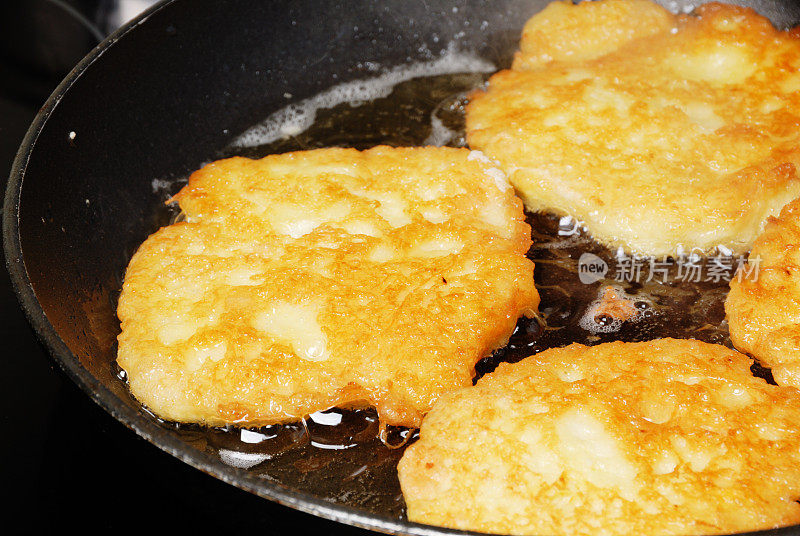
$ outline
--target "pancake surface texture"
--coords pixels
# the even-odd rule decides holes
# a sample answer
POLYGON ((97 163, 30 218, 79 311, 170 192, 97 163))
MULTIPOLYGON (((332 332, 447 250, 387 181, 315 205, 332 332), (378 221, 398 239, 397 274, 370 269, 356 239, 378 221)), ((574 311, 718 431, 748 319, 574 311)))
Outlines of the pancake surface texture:
POLYGON ((515 364, 503 364, 472 386, 443 396, 423 421, 419 440, 407 449, 399 465, 399 477, 410 517, 414 521, 456 528, 506 534, 715 534, 779 526, 800 522, 800 422, 800 393, 795 388, 774 386, 750 375, 750 358, 725 347, 692 340, 662 339, 639 343, 613 342, 590 347, 577 344, 544 351, 515 364))
POLYGON ((777 218, 770 219, 762 235, 758 237, 750 254, 750 262, 731 281, 731 288, 725 303, 725 308, 732 342, 738 349, 755 357, 764 365, 771 368, 775 380, 778 384, 800 387, 800 198, 787 205, 777 218))
POLYGON ((326 149, 269 156, 260 160, 233 158, 215 162, 194 173, 176 197, 186 220, 161 229, 146 240, 129 264, 117 312, 122 322, 117 363, 126 371, 132 393, 163 419, 209 424, 267 424, 299 419, 307 414, 339 405, 374 404, 384 424, 415 426, 443 392, 471 384, 475 362, 506 342, 521 314, 534 314, 539 300, 533 284, 533 263, 524 256, 531 243, 521 204, 503 175, 479 153, 464 149, 379 147, 363 152, 352 149, 326 149))
POLYGON ((566 1, 554 2, 527 22, 512 68, 493 75, 486 91, 474 94, 467 109, 468 144, 498 161, 531 211, 547 210, 579 219, 600 242, 638 254, 673 255, 679 247, 708 251, 720 244, 739 254, 747 250, 769 216, 800 194, 800 40, 797 32, 778 32, 769 21, 749 9, 713 3, 698 8, 694 14, 675 16, 648 0, 602 0, 575 5, 566 1))

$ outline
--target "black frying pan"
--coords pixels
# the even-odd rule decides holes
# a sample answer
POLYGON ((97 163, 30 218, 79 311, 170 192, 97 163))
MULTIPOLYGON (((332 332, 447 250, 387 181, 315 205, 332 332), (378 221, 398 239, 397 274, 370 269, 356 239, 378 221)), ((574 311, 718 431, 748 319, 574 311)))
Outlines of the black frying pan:
MULTIPOLYGON (((426 59, 452 43, 502 67, 509 65, 524 20, 547 4, 547 0, 331 2, 322 1, 174 0, 155 6, 102 43, 72 71, 47 102, 32 125, 18 153, 8 185, 3 214, 3 236, 9 271, 23 309, 47 348, 68 375, 113 416, 147 440, 184 461, 231 484, 292 507, 341 522, 398 534, 456 534, 457 532, 407 522, 393 468, 402 451, 388 449, 374 439, 374 421, 368 412, 345 413, 346 424, 364 437, 357 447, 344 450, 292 448, 310 433, 299 424, 264 431, 276 437, 258 452, 260 463, 248 469, 231 466, 219 454, 243 448, 238 432, 172 425, 157 420, 130 397, 115 365, 116 337, 119 331, 115 308, 125 266, 140 242, 172 216, 163 206, 164 190, 154 187, 153 179, 179 187, 179 180, 218 154, 241 132, 288 103, 308 98, 340 82, 374 76, 368 62, 391 66, 426 59)), ((765 0, 733 3, 751 5, 782 28, 800 23, 800 5, 792 1, 765 0)), ((683 10, 701 2, 682 0, 663 3, 673 10, 683 10)), ((797 527, 765 532, 771 534, 800 534, 797 527)))

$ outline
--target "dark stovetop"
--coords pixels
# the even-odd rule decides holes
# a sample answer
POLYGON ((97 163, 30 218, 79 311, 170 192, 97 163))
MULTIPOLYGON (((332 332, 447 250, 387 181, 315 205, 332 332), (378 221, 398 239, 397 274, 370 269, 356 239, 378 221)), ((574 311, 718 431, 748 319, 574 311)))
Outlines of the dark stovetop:
MULTIPOLYGON (((0 426, 2 430, 0 480, 6 493, 3 530, 18 533, 42 533, 73 528, 90 533, 123 529, 164 532, 176 530, 202 534, 225 530, 237 534, 311 534, 364 535, 368 532, 316 518, 272 503, 205 475, 149 444, 109 416, 62 373, 39 344, 18 305, 5 270, 0 270, 0 338, 3 342, 3 369, 0 373, 0 426)), ((15 153, 31 120, 59 80, 97 41, 97 34, 106 32, 114 24, 108 20, 121 1, 144 7, 146 0, 3 0, 0 4, 0 175, 4 186, 15 153), (75 17, 82 12, 87 20, 75 17)))

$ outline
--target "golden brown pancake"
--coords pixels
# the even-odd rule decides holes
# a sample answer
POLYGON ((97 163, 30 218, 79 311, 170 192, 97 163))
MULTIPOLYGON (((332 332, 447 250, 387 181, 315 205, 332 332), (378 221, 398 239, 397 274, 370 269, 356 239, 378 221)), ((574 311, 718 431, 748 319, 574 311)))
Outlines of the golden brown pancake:
POLYGON ((730 283, 731 289, 725 303, 725 308, 732 342, 738 349, 755 357, 764 365, 772 368, 773 376, 778 384, 800 387, 800 198, 785 206, 777 218, 770 218, 762 235, 757 238, 750 254, 750 262, 740 269, 730 283))
POLYGON ((530 245, 530 227, 524 222, 522 206, 504 176, 481 155, 464 149, 379 147, 363 152, 352 149, 328 149, 269 156, 260 160, 234 158, 213 162, 195 173, 176 197, 186 221, 167 226, 149 237, 133 257, 127 271, 118 310, 122 322, 118 358, 135 396, 163 419, 209 424, 259 425, 291 420, 328 407, 365 403, 374 405, 385 424, 416 426, 441 393, 471 384, 475 362, 506 342, 520 314, 533 314, 538 304, 531 262, 524 256, 530 245))
POLYGON ((567 1, 554 2, 526 23, 520 50, 512 67, 493 76, 486 91, 474 94, 467 109, 468 144, 498 161, 531 211, 546 210, 575 217, 603 244, 639 254, 674 255, 679 247, 709 250, 720 244, 738 254, 747 250, 769 216, 800 194, 800 42, 797 32, 781 32, 750 9, 712 3, 698 8, 694 14, 675 16, 647 0, 602 0, 574 5, 567 1))
POLYGON ((613 535, 726 533, 774 527, 800 522, 800 422, 800 392, 793 388, 773 386, 751 375, 749 357, 722 346, 691 340, 663 339, 639 343, 613 342, 590 347, 578 344, 547 350, 515 364, 502 364, 474 386, 443 395, 423 421, 419 440, 407 449, 399 465, 399 476, 410 520, 454 528, 506 534, 560 534, 613 535))

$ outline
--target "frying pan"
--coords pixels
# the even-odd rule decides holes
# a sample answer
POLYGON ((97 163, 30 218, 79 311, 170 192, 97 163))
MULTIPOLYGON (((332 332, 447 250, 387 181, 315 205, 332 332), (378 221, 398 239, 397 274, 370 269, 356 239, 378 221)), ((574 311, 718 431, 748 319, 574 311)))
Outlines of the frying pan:
MULTIPOLYGON (((250 126, 288 104, 309 98, 338 83, 372 77, 371 65, 395 66, 434 57, 451 44, 502 67, 508 66, 525 20, 547 4, 546 0, 330 2, 326 1, 170 0, 153 7, 101 43, 62 82, 39 113, 23 141, 13 167, 4 202, 3 237, 9 272, 22 307, 43 343, 64 371, 105 410, 145 439, 187 463, 222 480, 282 504, 337 521, 389 533, 425 535, 466 533, 407 522, 393 469, 402 451, 388 449, 373 438, 353 447, 331 441, 329 448, 291 447, 310 433, 299 424, 262 430, 269 447, 237 457, 259 464, 225 462, 244 444, 236 431, 172 425, 158 420, 131 397, 115 366, 116 338, 120 328, 114 311, 125 266, 139 244, 172 216, 163 207, 163 193, 155 184, 179 185, 178 181, 213 157, 250 126)), ((763 0, 737 3, 754 7, 781 28, 800 23, 800 6, 792 1, 763 0)), ((342 417, 366 437, 374 433, 375 422, 368 412, 352 412, 342 417)), ((663 2, 670 10, 689 10, 700 1, 663 2)), ((800 534, 800 526, 762 532, 762 534, 800 534)))

